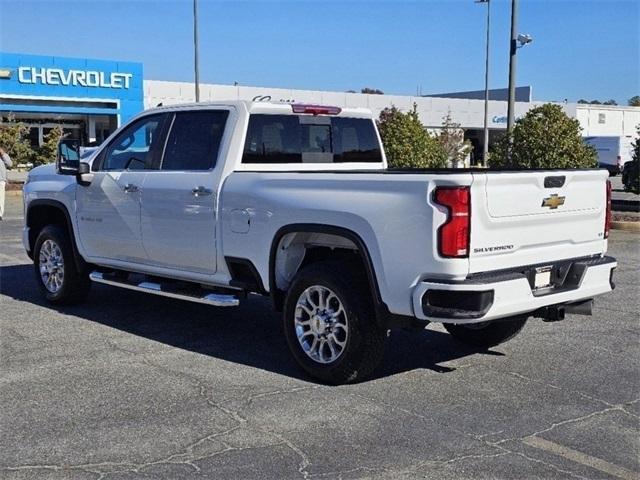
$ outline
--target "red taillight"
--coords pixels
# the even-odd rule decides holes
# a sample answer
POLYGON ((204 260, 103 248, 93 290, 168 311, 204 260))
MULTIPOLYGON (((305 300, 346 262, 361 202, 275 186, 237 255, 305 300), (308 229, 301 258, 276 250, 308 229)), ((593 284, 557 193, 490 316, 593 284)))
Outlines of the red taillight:
POLYGON ((611 219, 611 183, 608 179, 606 182, 606 210, 605 219, 604 234, 604 238, 608 238, 609 234, 611 219))
POLYGON ((327 115, 337 115, 341 113, 341 107, 325 106, 318 105, 298 104, 292 104, 292 109, 294 113, 297 113, 318 115, 322 114, 327 115))
POLYGON ((468 257, 469 253, 470 221, 470 191, 469 187, 437 187, 435 191, 434 198, 436 203, 447 208, 448 212, 448 216, 447 221, 438 229, 438 246, 439 254, 443 257, 450 257, 459 258, 468 257))

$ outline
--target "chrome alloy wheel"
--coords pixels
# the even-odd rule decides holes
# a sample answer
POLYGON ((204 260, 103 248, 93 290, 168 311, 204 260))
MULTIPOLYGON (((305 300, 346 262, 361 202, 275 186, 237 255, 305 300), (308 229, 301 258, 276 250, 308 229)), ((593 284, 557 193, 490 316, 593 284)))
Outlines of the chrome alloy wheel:
POLYGON ((59 292, 63 285, 64 277, 64 259, 59 245, 51 239, 47 239, 41 246, 39 256, 39 269, 42 282, 46 289, 51 293, 55 294, 59 292))
POLYGON ((348 319, 340 299, 333 291, 326 287, 318 285, 314 285, 303 291, 298 299, 295 311, 295 329, 298 340, 302 348, 309 357, 316 362, 326 364, 333 362, 339 358, 346 347, 348 336, 348 319))

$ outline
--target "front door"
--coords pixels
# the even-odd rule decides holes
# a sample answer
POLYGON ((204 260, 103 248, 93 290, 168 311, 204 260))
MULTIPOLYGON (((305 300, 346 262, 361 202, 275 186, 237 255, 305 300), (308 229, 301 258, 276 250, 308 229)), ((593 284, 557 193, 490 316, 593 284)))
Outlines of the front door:
POLYGON ((142 244, 140 220, 140 206, 141 190, 147 170, 153 166, 154 157, 158 155, 156 138, 161 131, 160 127, 166 116, 160 114, 141 118, 128 126, 110 142, 94 161, 92 168, 95 176, 89 186, 78 186, 76 199, 77 203, 76 213, 80 239, 85 255, 92 259, 109 259, 134 262, 146 262, 147 257, 142 244))
POLYGON ((150 263, 155 266, 189 272, 210 275, 216 273, 216 217, 217 185, 215 169, 229 110, 198 109, 174 113, 159 169, 147 172, 141 191, 141 222, 143 246, 149 257, 150 263))

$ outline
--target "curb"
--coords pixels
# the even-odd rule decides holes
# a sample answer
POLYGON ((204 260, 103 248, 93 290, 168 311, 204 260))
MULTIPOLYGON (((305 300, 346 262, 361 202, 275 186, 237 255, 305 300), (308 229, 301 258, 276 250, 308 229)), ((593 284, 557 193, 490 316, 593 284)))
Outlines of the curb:
POLYGON ((611 221, 611 229, 627 231, 634 232, 640 232, 640 221, 636 222, 632 221, 611 221))

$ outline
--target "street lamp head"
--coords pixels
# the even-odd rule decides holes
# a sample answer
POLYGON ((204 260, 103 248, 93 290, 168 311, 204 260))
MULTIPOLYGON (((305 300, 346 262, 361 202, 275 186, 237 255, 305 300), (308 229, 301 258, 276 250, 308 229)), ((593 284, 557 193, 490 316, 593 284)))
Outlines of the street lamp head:
POLYGON ((517 41, 519 45, 519 47, 522 47, 532 42, 533 40, 532 36, 528 34, 518 34, 517 39, 517 41))

